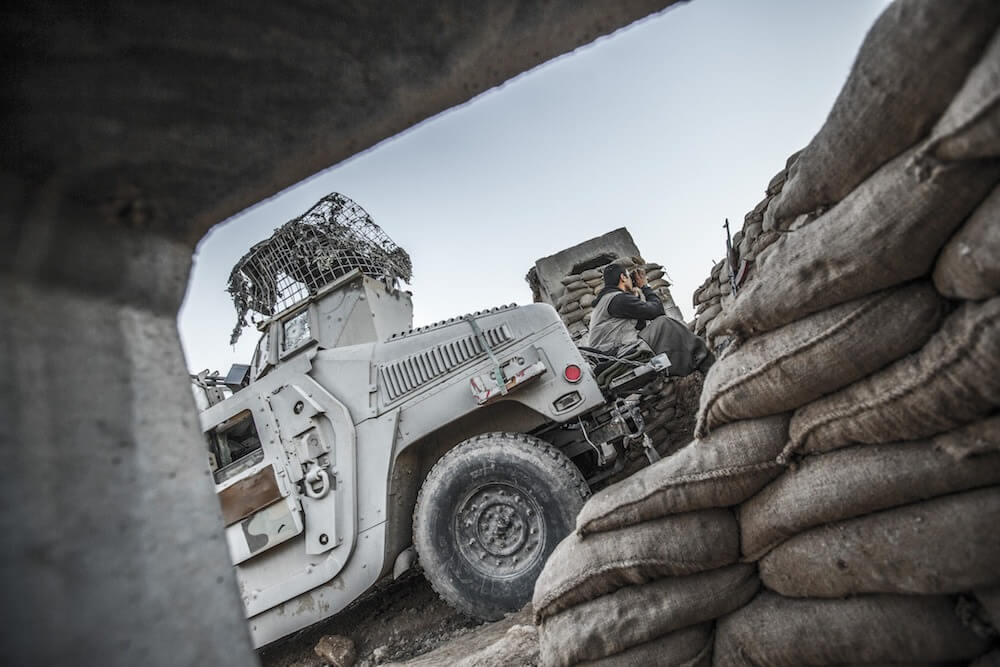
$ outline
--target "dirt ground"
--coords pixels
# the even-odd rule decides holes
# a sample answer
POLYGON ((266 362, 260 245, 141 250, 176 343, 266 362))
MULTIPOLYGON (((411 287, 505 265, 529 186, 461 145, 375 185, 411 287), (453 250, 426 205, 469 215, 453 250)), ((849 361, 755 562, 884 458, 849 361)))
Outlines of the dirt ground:
MULTIPOLYGON (((342 635, 355 641, 358 667, 381 665, 410 665, 455 664, 505 638, 509 629, 518 626, 511 638, 518 642, 503 641, 492 649, 502 651, 506 657, 495 664, 534 665, 537 655, 537 642, 529 614, 524 612, 493 624, 483 624, 452 609, 438 597, 416 567, 398 580, 381 584, 336 616, 269 646, 258 652, 264 667, 320 667, 326 664, 313 653, 313 648, 324 635, 342 635), (511 650, 528 653, 524 662, 510 654, 511 650), (424 655, 440 647, 441 651, 431 655, 424 655), (425 657, 412 662, 418 656, 425 657)), ((477 664, 490 664, 485 653, 477 664)))

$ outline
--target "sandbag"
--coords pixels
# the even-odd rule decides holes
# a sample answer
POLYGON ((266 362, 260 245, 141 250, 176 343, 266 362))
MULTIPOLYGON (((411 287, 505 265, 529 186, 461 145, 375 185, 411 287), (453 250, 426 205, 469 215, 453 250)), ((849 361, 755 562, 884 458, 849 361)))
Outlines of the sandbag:
POLYGON ((578 274, 570 274, 561 279, 560 283, 566 286, 582 280, 582 277, 578 274))
POLYGON ((559 308, 558 311, 561 315, 567 315, 574 312, 581 310, 580 302, 569 302, 559 308))
POLYGON ((741 549, 745 560, 755 561, 782 542, 811 528, 930 498, 1000 483, 1000 419, 994 417, 939 436, 933 439, 878 445, 863 445, 805 458, 799 465, 783 474, 739 507, 738 516, 741 535, 741 549), (989 440, 995 449, 989 454, 958 459, 948 448, 960 447, 963 442, 989 440))
POLYGON ((936 661, 932 662, 920 661, 907 661, 905 662, 882 662, 874 663, 866 662, 862 663, 858 662, 854 663, 838 663, 826 666, 829 667, 968 667, 964 661, 936 661))
POLYGON ((628 585, 642 584, 662 577, 684 575, 714 569, 735 563, 739 556, 738 529, 732 511, 713 509, 674 515, 615 531, 591 535, 584 539, 574 533, 565 538, 553 551, 535 584, 533 599, 536 623, 571 606, 601 596, 628 585))
POLYGON ((557 304, 557 308, 561 308, 564 306, 578 302, 581 297, 590 293, 589 289, 584 288, 565 293, 565 294, 558 299, 557 304))
POLYGON ((593 660, 613 655, 680 629, 713 620, 746 604, 757 592, 759 585, 754 566, 749 565, 735 565, 717 570, 681 577, 670 577, 639 586, 629 586, 565 610, 542 621, 539 630, 540 651, 545 665, 571 665, 584 660, 593 660))
POLYGON ((994 36, 979 62, 970 73, 961 89, 932 131, 931 136, 915 157, 914 166, 926 175, 949 161, 995 157, 1000 156, 1000 30, 994 36))
POLYGON ((948 454, 954 459, 960 461, 969 457, 995 453, 1000 452, 1000 415, 993 416, 964 428, 937 436, 933 440, 935 447, 948 454))
POLYGON ((579 535, 612 530, 671 514, 738 504, 756 492, 780 473, 783 467, 775 461, 787 441, 788 414, 738 422, 719 428, 704 439, 694 441, 674 454, 593 495, 578 514, 576 524, 579 535))
POLYGON ((941 252, 934 267, 933 282, 938 291, 946 296, 957 299, 980 300, 1000 295, 1000 186, 997 186, 948 242, 941 252))
POLYGON ((717 624, 713 663, 714 667, 792 667, 854 663, 940 662, 975 658, 988 648, 989 641, 975 634, 961 623, 955 613, 953 598, 942 596, 878 595, 859 596, 846 599, 791 599, 764 592, 745 607, 719 620, 717 624))
POLYGON ((919 351, 848 387, 800 408, 793 415, 790 426, 790 442, 781 456, 788 458, 794 453, 830 451, 853 443, 877 443, 928 437, 987 416, 1000 406, 1000 296, 985 302, 967 302, 945 319, 941 329, 919 351))
POLYGON ((599 269, 589 269, 584 271, 580 274, 580 278, 585 281, 589 281, 603 278, 603 272, 599 269))
POLYGON ((784 596, 822 598, 871 593, 947 594, 1000 585, 1000 487, 994 486, 924 501, 814 528, 792 538, 763 557, 759 563, 761 579, 768 588, 784 596))
POLYGON ((567 293, 578 290, 588 288, 587 282, 582 280, 578 280, 573 282, 566 285, 565 290, 566 294, 567 293))
POLYGON ((971 68, 976 64, 1000 20, 1000 4, 992 0, 896 0, 883 12, 866 35, 847 79, 821 129, 793 163, 779 199, 771 205, 780 229, 800 214, 837 203, 877 168, 925 136, 962 86, 971 68))
POLYGON ((677 631, 643 644, 631 648, 623 652, 594 661, 586 661, 578 664, 583 666, 602 667, 635 667, 641 665, 661 665, 665 667, 710 667, 712 663, 712 651, 714 640, 713 630, 714 624, 706 623, 677 631))
POLYGON ((922 346, 939 327, 945 311, 945 304, 927 282, 916 282, 859 299, 816 313, 750 340, 715 363, 705 378, 695 435, 703 436, 713 428, 732 421, 775 414, 794 409, 862 378, 922 346))
POLYGON ((1000 165, 995 161, 960 162, 920 183, 905 167, 913 153, 912 149, 884 166, 817 221, 797 230, 785 233, 758 259, 756 279, 745 286, 713 324, 712 335, 728 332, 747 338, 802 318, 806 315, 928 274, 943 244, 995 185, 1000 172, 1000 165))
POLYGON ((722 306, 717 303, 706 308, 703 312, 696 315, 696 329, 703 329, 706 323, 713 320, 715 318, 722 312, 722 306))

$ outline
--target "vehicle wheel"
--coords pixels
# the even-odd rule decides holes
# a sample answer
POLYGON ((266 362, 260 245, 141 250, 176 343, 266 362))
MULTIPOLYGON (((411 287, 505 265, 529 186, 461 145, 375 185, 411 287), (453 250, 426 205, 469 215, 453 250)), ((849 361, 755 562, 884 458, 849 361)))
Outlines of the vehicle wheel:
POLYGON ((540 439, 516 433, 489 433, 466 440, 447 453, 433 467, 421 487, 414 515, 414 543, 425 575, 441 597, 464 614, 492 621, 523 607, 532 597, 534 584, 552 550, 573 529, 575 518, 590 493, 583 476, 563 453, 540 439))

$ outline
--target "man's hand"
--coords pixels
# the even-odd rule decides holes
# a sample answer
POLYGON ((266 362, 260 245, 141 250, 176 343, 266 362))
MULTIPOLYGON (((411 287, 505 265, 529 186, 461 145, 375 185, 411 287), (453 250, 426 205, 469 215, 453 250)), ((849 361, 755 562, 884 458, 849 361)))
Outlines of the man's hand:
POLYGON ((634 274, 635 272, 635 287, 640 288, 647 286, 647 281, 645 271, 640 268, 636 268, 634 274))

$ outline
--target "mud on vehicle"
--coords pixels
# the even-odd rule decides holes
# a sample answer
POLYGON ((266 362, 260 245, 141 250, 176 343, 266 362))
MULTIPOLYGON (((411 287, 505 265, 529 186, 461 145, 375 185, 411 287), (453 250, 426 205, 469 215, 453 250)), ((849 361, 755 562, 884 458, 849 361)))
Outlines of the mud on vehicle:
POLYGON ((211 469, 226 525, 225 532, 254 641, 260 647, 337 613, 386 576, 401 574, 417 556, 429 581, 446 601, 471 616, 493 620, 526 604, 548 554, 572 529, 575 517, 593 487, 621 469, 626 455, 641 450, 652 460, 658 457, 645 433, 640 408, 642 386, 668 369, 667 357, 637 358, 634 350, 614 355, 575 346, 554 308, 545 304, 500 307, 413 329, 411 295, 395 288, 397 278, 409 279, 409 260, 352 201, 334 194, 254 248, 234 269, 230 285, 241 319, 249 310, 261 314, 259 342, 250 365, 235 365, 225 377, 204 372, 194 378, 211 469))

